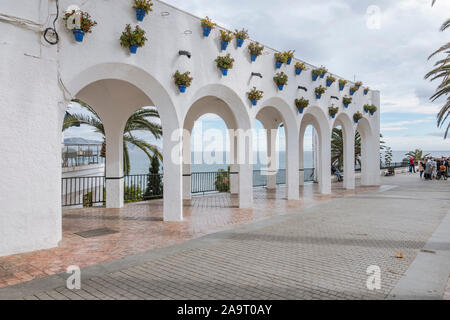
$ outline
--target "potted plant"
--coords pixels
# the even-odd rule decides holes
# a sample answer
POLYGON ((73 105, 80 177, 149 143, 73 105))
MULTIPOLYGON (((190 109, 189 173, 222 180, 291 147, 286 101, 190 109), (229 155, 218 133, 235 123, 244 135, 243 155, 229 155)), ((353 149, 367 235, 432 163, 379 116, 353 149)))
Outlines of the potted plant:
POLYGON ((285 54, 286 53, 275 53, 274 55, 276 62, 276 67, 277 69, 281 68, 282 64, 286 63, 288 58, 287 57, 285 54))
POLYGON ((360 81, 359 81, 355 83, 355 87, 359 88, 358 89, 362 86, 362 82, 360 81))
POLYGON ((331 76, 327 76, 326 82, 326 86, 329 87, 336 81, 336 78, 330 75, 331 76))
POLYGON ((234 36, 232 32, 230 31, 220 30, 221 48, 222 51, 225 51, 227 48, 229 43, 233 38, 234 36))
POLYGON ((360 122, 358 121, 363 118, 363 116, 359 111, 357 112, 353 115, 354 122, 356 123, 360 122))
POLYGON ((309 100, 305 99, 302 97, 303 98, 297 99, 295 100, 295 104, 300 114, 302 114, 304 110, 309 104, 309 100))
POLYGON ((315 81, 316 81, 318 77, 322 74, 322 70, 319 68, 317 69, 313 69, 312 72, 312 80, 315 81))
POLYGON ((369 111, 369 112, 372 117, 377 110, 377 107, 375 105, 371 105, 369 111))
POLYGON ((211 30, 215 28, 216 24, 209 19, 209 17, 205 17, 207 18, 201 19, 201 25, 203 29, 203 35, 204 37, 208 37, 211 31, 211 30))
POLYGON ((138 46, 139 47, 140 47, 144 46, 147 39, 145 36, 145 30, 141 29, 138 25, 133 31, 130 25, 128 24, 122 34, 120 38, 121 45, 124 47, 128 47, 130 51, 131 54, 136 54, 138 46))
POLYGON ((332 118, 334 119, 339 110, 339 108, 334 106, 335 105, 333 105, 329 107, 329 113, 331 117, 332 118))
POLYGON ((306 64, 303 62, 297 62, 295 65, 296 75, 300 75, 303 70, 306 70, 306 64))
POLYGON ((351 96, 359 89, 355 86, 354 86, 350 88, 350 92, 349 90, 351 96))
POLYGON ((136 16, 138 21, 143 21, 144 18, 146 14, 153 10, 152 9, 153 4, 151 0, 134 0, 134 4, 133 8, 137 9, 136 10, 136 16))
POLYGON ((175 84, 178 85, 180 93, 184 93, 186 89, 186 88, 190 86, 193 79, 194 78, 190 77, 190 72, 181 73, 177 70, 175 74, 173 76, 175 84))
POLYGON ((256 87, 252 87, 254 88, 249 92, 248 91, 247 95, 249 99, 252 103, 253 106, 255 106, 257 105, 257 101, 261 100, 263 97, 263 91, 259 90, 256 89, 256 87))
POLYGON ((343 97, 343 104, 345 108, 348 108, 349 104, 351 104, 352 100, 352 98, 350 97, 343 97))
POLYGON ((291 64, 292 60, 294 57, 295 50, 291 51, 291 50, 284 52, 284 54, 287 58, 286 64, 289 65, 291 64))
POLYGON ((320 78, 324 78, 325 75, 328 71, 325 67, 321 66, 323 67, 319 68, 321 71, 320 78))
POLYGON ((220 69, 221 69, 223 76, 227 76, 228 72, 228 69, 232 69, 233 68, 234 58, 230 57, 230 54, 225 55, 227 56, 218 56, 216 60, 214 61, 217 63, 217 67, 220 69))
POLYGON ((251 57, 251 61, 254 62, 258 56, 262 55, 263 49, 264 51, 264 46, 261 45, 257 42, 253 42, 249 44, 248 49, 250 53, 251 57))
POLYGON ((347 80, 340 79, 339 82, 339 90, 342 91, 343 91, 344 88, 347 83, 347 80))
POLYGON ((320 99, 322 95, 323 94, 324 94, 326 90, 323 86, 319 85, 321 86, 315 88, 316 99, 320 99))
POLYGON ((74 36, 76 42, 82 42, 85 34, 90 33, 92 32, 92 28, 97 25, 97 22, 91 19, 91 16, 86 12, 80 11, 78 12, 74 10, 73 11, 65 13, 63 20, 66 21, 66 27, 67 25, 68 20, 74 18, 76 14, 80 16, 80 26, 72 29, 74 36))
POLYGON ((367 88, 364 88, 364 95, 367 95, 369 91, 369 87, 365 87, 367 88))
POLYGON ((273 79, 274 81, 277 85, 280 91, 282 91, 284 87, 288 82, 288 77, 284 72, 280 72, 275 75, 273 79))
POLYGON ((243 29, 240 31, 239 32, 236 28, 234 35, 236 39, 237 45, 237 47, 242 47, 245 40, 249 38, 247 30, 243 29))

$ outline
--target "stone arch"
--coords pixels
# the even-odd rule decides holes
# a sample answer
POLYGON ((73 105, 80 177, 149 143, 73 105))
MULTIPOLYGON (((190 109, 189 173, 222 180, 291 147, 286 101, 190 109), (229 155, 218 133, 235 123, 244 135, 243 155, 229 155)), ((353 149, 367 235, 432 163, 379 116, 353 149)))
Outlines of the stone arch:
POLYGON ((361 185, 377 185, 377 179, 380 173, 379 170, 379 165, 377 165, 379 158, 379 136, 374 135, 370 121, 367 117, 363 117, 357 124, 356 129, 360 134, 361 138, 361 185))
POLYGON ((337 116, 333 123, 332 129, 333 128, 340 125, 342 127, 343 141, 344 147, 343 151, 344 161, 344 180, 343 184, 346 189, 355 189, 355 150, 354 152, 355 144, 355 130, 353 125, 353 121, 348 114, 344 112, 340 112, 337 116))

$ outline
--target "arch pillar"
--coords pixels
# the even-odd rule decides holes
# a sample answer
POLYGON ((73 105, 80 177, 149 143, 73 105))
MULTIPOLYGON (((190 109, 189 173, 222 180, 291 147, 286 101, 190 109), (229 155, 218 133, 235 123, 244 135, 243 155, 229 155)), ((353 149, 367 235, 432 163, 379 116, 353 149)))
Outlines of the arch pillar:
POLYGON ((191 134, 188 130, 184 130, 183 133, 182 151, 183 155, 182 186, 183 184, 183 200, 192 200, 191 187, 191 179, 192 181, 191 172, 191 134))
POLYGON ((173 130, 167 130, 163 131, 163 166, 164 170, 163 181, 164 188, 163 207, 163 211, 164 221, 183 221, 183 207, 182 203, 183 197, 183 184, 182 175, 183 171, 182 154, 182 130, 178 129, 173 130))
MULTIPOLYGON (((232 140, 237 142, 237 163, 239 167, 238 185, 239 199, 239 208, 251 208, 253 204, 253 162, 252 135, 252 131, 250 128, 249 130, 237 129, 235 132, 235 139, 232 140)), ((236 150, 234 146, 232 146, 232 150, 236 150)))
POLYGON ((230 183, 230 194, 235 195, 239 194, 239 165, 237 162, 237 137, 233 134, 233 130, 230 130, 229 132, 231 146, 230 151, 232 156, 231 155, 230 162, 230 175, 229 179, 230 183), (233 149, 232 151, 231 149, 232 147, 233 149))
POLYGON ((105 174, 106 186, 106 208, 122 208, 124 205, 124 182, 123 159, 123 133, 122 126, 109 125, 104 123, 105 130, 106 146, 105 174))
POLYGON ((319 151, 320 155, 318 160, 319 166, 318 178, 319 182, 319 192, 322 194, 331 194, 331 133, 327 129, 327 134, 325 133, 320 134, 319 139, 320 140, 319 151))

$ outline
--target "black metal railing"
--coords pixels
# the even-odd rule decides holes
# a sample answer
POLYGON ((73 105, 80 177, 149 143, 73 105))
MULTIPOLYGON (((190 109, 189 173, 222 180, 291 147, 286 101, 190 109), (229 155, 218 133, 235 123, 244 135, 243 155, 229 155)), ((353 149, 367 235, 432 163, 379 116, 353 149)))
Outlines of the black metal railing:
POLYGON ((407 162, 392 162, 388 164, 383 164, 383 162, 380 166, 381 169, 394 168, 404 168, 409 166, 409 163, 407 162))
POLYGON ((102 144, 67 144, 62 146, 62 167, 73 167, 94 164, 104 163, 104 158, 101 157, 101 152, 102 144))
POLYGON ((195 194, 200 193, 222 192, 226 192, 230 191, 230 174, 235 174, 227 171, 220 171, 216 172, 195 172, 191 174, 191 193, 195 194))
POLYGON ((146 174, 144 175, 129 175, 124 177, 124 198, 125 202, 134 202, 150 200, 155 199, 159 199, 163 197, 163 174, 146 174))
POLYGON ((91 207, 95 204, 100 204, 105 203, 105 177, 101 176, 97 176, 93 177, 78 177, 62 178, 61 193, 62 205, 63 207, 72 206, 78 206, 91 207))

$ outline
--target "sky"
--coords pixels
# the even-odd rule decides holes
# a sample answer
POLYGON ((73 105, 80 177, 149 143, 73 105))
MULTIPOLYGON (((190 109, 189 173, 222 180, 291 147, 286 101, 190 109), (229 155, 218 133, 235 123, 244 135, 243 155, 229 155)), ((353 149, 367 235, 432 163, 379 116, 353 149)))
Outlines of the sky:
MULTIPOLYGON (((424 75, 433 67, 433 61, 426 61, 429 55, 449 40, 449 32, 444 33, 439 31, 441 24, 449 18, 450 0, 438 0, 433 8, 430 0, 295 0, 279 0, 275 1, 263 0, 166 0, 165 2, 200 17, 208 16, 221 26, 230 29, 248 29, 252 40, 256 40, 267 46, 283 51, 296 49, 296 57, 314 65, 324 65, 333 73, 350 80, 359 80, 371 88, 381 91, 381 131, 387 144, 395 151, 405 151, 417 148, 430 151, 450 151, 450 139, 443 140, 444 130, 436 127, 436 115, 443 103, 443 99, 431 104, 429 97, 433 94, 437 84, 424 79, 424 75)), ((210 116, 205 119, 207 126, 223 126, 222 120, 210 116)), ((77 129, 88 132, 88 128, 77 129)))

